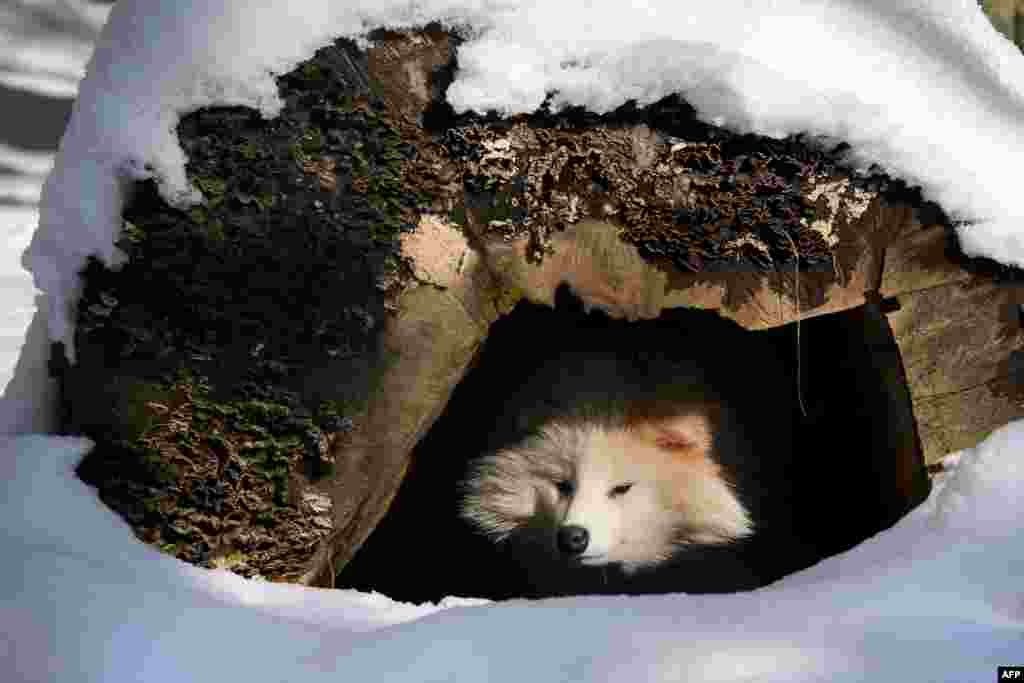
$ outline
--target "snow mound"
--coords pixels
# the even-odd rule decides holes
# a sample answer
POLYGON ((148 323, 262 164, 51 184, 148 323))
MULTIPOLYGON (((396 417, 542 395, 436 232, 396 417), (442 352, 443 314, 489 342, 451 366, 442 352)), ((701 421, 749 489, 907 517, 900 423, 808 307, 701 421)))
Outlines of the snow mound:
POLYGON ((690 680, 739 681, 987 680, 998 666, 1019 662, 1024 631, 1024 495, 1024 420, 1002 428, 974 450, 964 452, 956 469, 937 484, 928 500, 892 528, 841 555, 757 591, 731 595, 599 596, 498 603, 452 597, 437 605, 401 605, 383 596, 249 581, 223 571, 204 571, 165 556, 135 540, 127 525, 98 501, 93 490, 73 476, 75 465, 91 445, 84 439, 36 436, 8 438, 0 444, 2 541, 6 560, 0 567, 0 668, 6 681, 275 681, 286 680, 463 681, 469 682, 690 680))

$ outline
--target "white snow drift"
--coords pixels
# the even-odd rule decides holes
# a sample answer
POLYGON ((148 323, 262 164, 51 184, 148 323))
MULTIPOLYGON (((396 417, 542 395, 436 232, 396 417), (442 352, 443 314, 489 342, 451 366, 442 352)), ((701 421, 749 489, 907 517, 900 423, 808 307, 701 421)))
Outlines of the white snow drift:
MULTIPOLYGON (((759 591, 739 595, 600 597, 494 604, 450 600, 438 606, 398 605, 381 596, 263 584, 185 565, 146 547, 72 475, 87 442, 39 436, 5 440, 0 448, 0 544, 0 678, 6 681, 359 680, 389 681, 658 680, 740 681, 987 680, 999 664, 1024 664, 1024 470, 1024 422, 1004 428, 961 459, 958 471, 899 525, 842 555, 759 591)), ((589 1, 438 0, 277 3, 119 0, 100 39, 43 196, 39 227, 24 258, 47 302, 35 319, 71 349, 78 271, 90 253, 116 266, 115 240, 127 182, 155 176, 166 199, 182 206, 200 196, 188 184, 174 127, 182 114, 208 105, 249 105, 272 117, 281 108, 272 79, 339 35, 359 36, 374 26, 412 26, 438 19, 467 30, 450 99, 457 108, 529 111, 555 90, 555 104, 581 104, 603 112, 631 98, 646 103, 680 91, 707 121, 774 136, 803 131, 849 141, 860 164, 876 163, 915 184, 957 218, 975 222, 960 231, 966 251, 1024 266, 1017 160, 1024 158, 1024 58, 986 22, 972 0, 810 0, 598 3, 589 1)), ((14 373, 0 404, 0 424, 9 430, 44 429, 51 384, 46 378, 43 326, 35 324, 15 364, 16 344, 0 345, 0 367, 14 373)), ((32 310, 31 291, 20 281, 4 293, 8 311, 32 310)), ((25 315, 2 318, 3 337, 25 340, 25 315)))

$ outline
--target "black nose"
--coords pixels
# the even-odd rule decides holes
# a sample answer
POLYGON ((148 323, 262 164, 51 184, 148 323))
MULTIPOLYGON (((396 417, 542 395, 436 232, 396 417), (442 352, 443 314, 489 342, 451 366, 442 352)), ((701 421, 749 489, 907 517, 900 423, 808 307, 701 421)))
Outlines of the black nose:
POLYGON ((568 555, 578 555, 584 552, 587 547, 589 540, 589 533, 587 529, 581 526, 567 525, 560 528, 557 533, 557 544, 560 551, 568 555))

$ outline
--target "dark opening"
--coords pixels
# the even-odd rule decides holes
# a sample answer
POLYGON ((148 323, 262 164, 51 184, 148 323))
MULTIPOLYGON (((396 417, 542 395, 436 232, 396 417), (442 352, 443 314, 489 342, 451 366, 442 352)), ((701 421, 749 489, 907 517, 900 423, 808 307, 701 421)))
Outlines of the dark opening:
MULTIPOLYGON (((797 344, 794 324, 763 332, 749 332, 711 312, 683 309, 669 311, 657 320, 632 323, 614 320, 600 313, 587 313, 563 288, 554 309, 523 303, 493 326, 485 347, 455 392, 444 413, 414 451, 411 468, 389 512, 336 581, 338 587, 380 592, 401 601, 435 601, 447 595, 505 598, 555 594, 734 591, 760 586, 850 547, 891 525, 926 496, 929 488, 899 354, 879 300, 860 308, 801 322, 799 367, 805 416, 797 395, 797 344), (746 544, 763 559, 754 578, 741 571, 747 555, 717 550, 693 555, 660 571, 628 575, 600 569, 576 569, 538 590, 513 547, 499 548, 458 518, 459 485, 472 459, 508 441, 517 406, 546 401, 542 383, 524 389, 524 381, 553 359, 574 359, 585 367, 587 354, 605 352, 645 353, 662 349, 691 356, 735 415, 750 453, 745 463, 758 486, 769 492, 765 515, 773 520, 767 526, 791 525, 799 542, 789 543, 784 535, 764 534, 760 543, 746 544)), ((718 449, 744 445, 724 439, 718 449)))

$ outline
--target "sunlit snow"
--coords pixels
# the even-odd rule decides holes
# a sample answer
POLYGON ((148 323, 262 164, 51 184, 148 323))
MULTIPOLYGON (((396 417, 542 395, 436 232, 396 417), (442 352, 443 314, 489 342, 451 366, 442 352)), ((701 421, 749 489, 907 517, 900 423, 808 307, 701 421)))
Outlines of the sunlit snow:
MULTIPOLYGON (((452 0, 275 3, 119 0, 103 31, 43 194, 38 228, 24 257, 41 297, 15 263, 35 222, 32 210, 17 214, 0 266, 6 304, 0 325, 0 432, 48 430, 52 383, 46 376, 47 337, 71 344, 78 271, 90 253, 116 265, 115 239, 126 185, 136 179, 155 176, 167 200, 183 205, 199 197, 187 184, 175 126, 182 114, 207 105, 248 105, 271 117, 281 108, 272 79, 339 35, 359 36, 375 26, 412 26, 438 19, 467 31, 449 98, 456 108, 530 111, 554 91, 554 102, 605 111, 633 98, 644 104, 679 91, 705 119, 738 130, 778 136, 803 131, 851 142, 859 164, 878 163, 969 224, 960 230, 965 250, 1024 266, 1016 160, 1024 157, 1024 57, 989 25, 972 0, 805 0, 685 2, 666 0, 626 3, 452 0)), ((144 547, 72 472, 88 443, 40 436, 3 440, 0 453, 3 574, 0 602, 0 679, 5 681, 362 680, 384 681, 663 680, 736 681, 991 680, 998 665, 1024 664, 1024 464, 1024 424, 1019 421, 959 457, 957 470, 900 524, 844 554, 759 591, 740 595, 596 597, 483 605, 454 599, 437 606, 399 605, 382 596, 265 584, 189 566, 144 547)), ((74 63, 47 56, 22 69, 36 48, 25 40, 1 55, 9 84, 74 72, 74 63)), ((50 160, 10 153, 26 176, 42 176, 50 160)))

